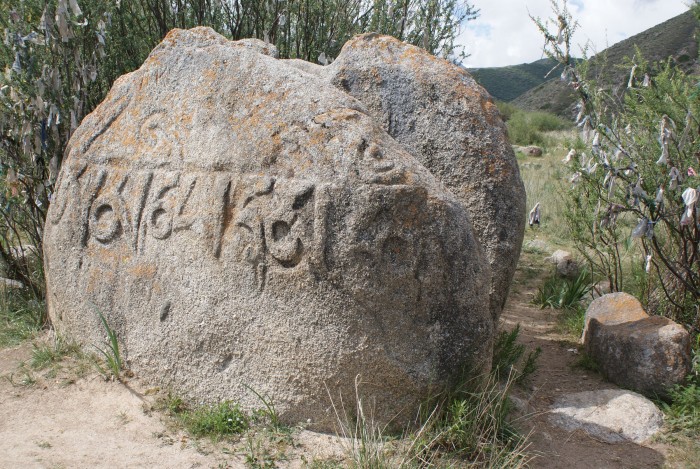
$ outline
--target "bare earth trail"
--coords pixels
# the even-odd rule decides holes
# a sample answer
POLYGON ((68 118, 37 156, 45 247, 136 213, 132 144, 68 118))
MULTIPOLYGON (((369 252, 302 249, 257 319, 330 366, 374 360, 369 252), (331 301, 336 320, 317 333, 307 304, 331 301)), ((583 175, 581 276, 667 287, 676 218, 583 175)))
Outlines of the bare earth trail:
POLYGON ((531 304, 532 297, 547 271, 545 267, 533 269, 526 256, 543 257, 547 254, 523 254, 517 272, 514 286, 501 319, 501 327, 509 330, 520 324, 519 342, 531 350, 540 347, 542 351, 537 361, 537 369, 524 386, 516 389, 514 394, 525 416, 519 426, 523 432, 530 432, 531 450, 539 454, 530 467, 539 468, 591 469, 620 468, 638 469, 664 467, 669 448, 656 442, 639 445, 630 442, 613 444, 598 440, 582 431, 568 432, 549 423, 547 411, 557 398, 578 392, 620 388, 595 373, 575 366, 579 357, 575 338, 561 334, 558 330, 558 310, 542 309, 531 304), (537 278, 531 278, 534 269, 537 278))
MULTIPOLYGON (((58 373, 32 372, 36 382, 30 385, 22 384, 27 375, 17 366, 31 358, 32 345, 27 343, 0 352, 0 468, 190 468, 245 467, 246 441, 228 449, 225 444, 212 445, 209 441, 192 439, 153 408, 156 397, 135 378, 124 385, 106 381, 92 369, 77 372, 71 358, 64 361, 58 373)), ((583 391, 616 388, 596 374, 573 366, 578 357, 574 340, 557 332, 557 311, 542 310, 530 304, 532 294, 546 271, 523 258, 507 307, 502 317, 502 327, 509 329, 519 323, 521 327, 520 341, 529 348, 541 347, 537 370, 526 385, 516 388, 515 399, 524 415, 516 424, 523 432, 530 432, 531 450, 538 455, 530 466, 536 468, 595 469, 612 468, 657 468, 667 464, 668 447, 654 442, 641 446, 633 443, 611 444, 599 441, 580 431, 567 432, 548 423, 547 409, 560 396, 583 391)), ((307 467, 314 457, 342 461, 344 448, 340 438, 300 430, 287 445, 285 458, 277 460, 277 467, 307 467)))

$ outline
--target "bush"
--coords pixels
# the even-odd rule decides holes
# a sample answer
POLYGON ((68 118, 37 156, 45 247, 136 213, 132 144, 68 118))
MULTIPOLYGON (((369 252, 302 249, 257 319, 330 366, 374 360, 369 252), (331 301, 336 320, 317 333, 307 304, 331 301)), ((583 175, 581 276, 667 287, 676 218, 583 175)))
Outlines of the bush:
POLYGON ((580 302, 590 291, 592 287, 592 283, 590 280, 590 275, 586 270, 582 270, 578 277, 572 280, 561 278, 557 276, 553 276, 547 279, 542 287, 539 287, 537 292, 533 298, 532 302, 542 308, 571 309, 579 306, 580 302))
POLYGON ((588 62, 576 64, 570 56, 570 40, 576 26, 565 4, 561 8, 554 2, 554 19, 548 22, 533 18, 545 38, 545 52, 565 67, 562 76, 579 95, 579 114, 576 120, 587 148, 569 162, 572 184, 567 221, 578 249, 592 267, 595 275, 601 275, 608 279, 614 291, 620 291, 631 266, 645 265, 649 293, 648 309, 672 318, 696 333, 700 332, 700 244, 700 201, 694 202, 699 194, 698 178, 694 174, 699 162, 696 155, 700 154, 700 92, 695 79, 673 66, 671 60, 664 64, 649 64, 638 54, 628 61, 630 72, 627 87, 615 88, 613 83, 599 82, 588 74, 588 62))
POLYGON ((510 113, 507 123, 508 133, 512 143, 519 145, 532 145, 547 146, 548 144, 544 132, 569 129, 572 125, 556 115, 540 111, 534 112, 530 112, 519 110, 508 110, 510 113))

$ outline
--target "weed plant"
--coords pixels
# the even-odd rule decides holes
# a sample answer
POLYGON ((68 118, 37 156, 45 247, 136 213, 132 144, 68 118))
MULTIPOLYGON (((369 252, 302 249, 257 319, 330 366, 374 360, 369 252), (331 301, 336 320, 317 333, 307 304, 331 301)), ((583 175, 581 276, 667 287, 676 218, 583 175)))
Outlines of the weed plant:
POLYGON ((65 357, 70 355, 81 356, 82 352, 80 348, 76 343, 70 342, 60 336, 56 336, 50 343, 37 343, 33 344, 32 356, 30 362, 31 369, 41 370, 60 362, 65 357))
POLYGON ((123 364, 116 332, 110 327, 102 313, 98 310, 96 310, 107 336, 107 341, 106 348, 101 348, 96 346, 97 350, 101 353, 107 366, 107 373, 96 363, 99 371, 106 376, 110 376, 114 379, 119 380, 121 375, 123 364))
POLYGON ((519 435, 508 418, 512 407, 508 396, 515 384, 523 380, 534 371, 539 349, 525 355, 526 347, 516 342, 521 328, 517 326, 511 331, 505 331, 498 335, 495 347, 492 372, 485 376, 464 380, 456 387, 439 395, 423 405, 416 421, 417 430, 407 431, 399 438, 388 433, 385 427, 378 426, 360 395, 359 389, 361 384, 358 376, 355 383, 356 393, 354 407, 348 412, 341 401, 339 406, 334 406, 340 435, 348 442, 347 450, 351 468, 411 468, 475 466, 513 468, 525 467, 529 461, 527 437, 519 435))
POLYGON ((579 307, 581 300, 591 291, 593 283, 590 280, 590 275, 584 268, 577 278, 572 280, 559 277, 555 275, 545 280, 543 286, 539 287, 532 301, 536 305, 542 308, 569 309, 575 309, 579 307))
POLYGON ((212 405, 205 405, 191 410, 184 407, 181 403, 178 407, 179 413, 176 414, 189 432, 193 435, 199 437, 208 437, 217 438, 223 436, 241 434, 249 428, 250 424, 250 417, 242 410, 238 404, 231 401, 226 401, 212 405))
POLYGON ((22 291, 6 289, 0 291, 0 348, 17 345, 23 341, 34 337, 45 324, 45 307, 44 303, 36 299, 34 296, 22 291))
POLYGON ((666 416, 666 424, 669 432, 685 436, 694 440, 700 448, 700 337, 698 337, 693 352, 693 365, 691 373, 688 377, 686 384, 674 386, 670 392, 670 403, 661 403, 666 416))
POLYGON ((512 376, 516 383, 523 383, 536 369, 536 361, 541 352, 540 348, 530 351, 525 357, 525 346, 516 342, 520 331, 520 323, 510 331, 501 331, 495 340, 493 357, 492 372, 496 379, 501 380, 512 376), (523 362, 519 370, 516 365, 520 362, 523 362))

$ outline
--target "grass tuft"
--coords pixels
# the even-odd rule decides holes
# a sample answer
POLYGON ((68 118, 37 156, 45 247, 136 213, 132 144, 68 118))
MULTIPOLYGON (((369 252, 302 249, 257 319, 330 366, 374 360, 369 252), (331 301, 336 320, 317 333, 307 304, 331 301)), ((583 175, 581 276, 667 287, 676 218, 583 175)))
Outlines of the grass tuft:
POLYGON ((123 368, 123 364, 119 347, 118 339, 115 331, 110 327, 101 311, 96 310, 107 336, 106 349, 95 346, 95 347, 102 355, 107 366, 107 371, 103 370, 101 366, 96 362, 96 365, 101 374, 106 377, 120 380, 121 376, 121 371, 123 368))
POLYGON ((512 376, 516 383, 523 383, 536 369, 536 361, 541 352, 541 347, 531 351, 525 356, 525 346, 516 342, 520 332, 520 324, 518 324, 510 331, 501 331, 495 340, 493 356, 492 372, 498 380, 503 380, 512 376), (524 362, 519 369, 515 366, 525 357, 524 362))
POLYGON ((22 342, 29 339, 34 338, 44 325, 45 321, 45 304, 32 297, 28 293, 16 290, 0 288, 0 348, 9 347, 17 345, 22 342))
POLYGON ((532 303, 542 308, 571 309, 578 307, 583 299, 590 291, 593 285, 590 279, 590 275, 586 270, 582 270, 578 277, 573 280, 566 279, 555 276, 549 277, 541 287, 539 287, 533 298, 532 303))

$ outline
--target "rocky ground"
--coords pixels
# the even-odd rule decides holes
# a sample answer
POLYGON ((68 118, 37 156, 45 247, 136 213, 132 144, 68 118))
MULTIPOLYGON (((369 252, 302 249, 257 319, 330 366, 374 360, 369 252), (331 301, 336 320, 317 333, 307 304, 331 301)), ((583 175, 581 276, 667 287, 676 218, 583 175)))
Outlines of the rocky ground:
MULTIPOLYGON (((31 371, 25 364, 32 355, 32 342, 17 347, 0 350, 0 444, 0 468, 147 467, 180 468, 243 467, 255 460, 259 467, 346 467, 349 442, 341 438, 298 429, 282 434, 261 430, 249 433, 236 442, 215 442, 191 437, 169 417, 158 409, 163 393, 140 382, 136 377, 128 378, 124 384, 105 380, 88 361, 69 358, 42 371, 31 371)), ((629 442, 607 443, 580 430, 567 431, 552 425, 548 409, 557 399, 574 393, 617 388, 595 373, 576 366, 579 355, 575 338, 562 333, 556 310, 537 308, 530 303, 533 293, 549 269, 543 261, 545 253, 536 250, 524 253, 502 325, 505 329, 521 324, 520 341, 530 348, 540 347, 542 351, 531 379, 515 391, 516 425, 523 433, 529 433, 530 452, 536 456, 529 466, 537 468, 627 468, 692 467, 695 462, 675 446, 664 443, 658 437, 639 444, 629 442)), ((48 333, 36 341, 52 340, 48 333)))

